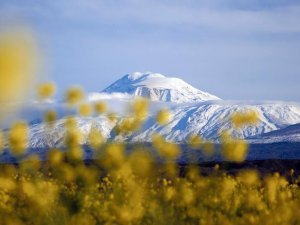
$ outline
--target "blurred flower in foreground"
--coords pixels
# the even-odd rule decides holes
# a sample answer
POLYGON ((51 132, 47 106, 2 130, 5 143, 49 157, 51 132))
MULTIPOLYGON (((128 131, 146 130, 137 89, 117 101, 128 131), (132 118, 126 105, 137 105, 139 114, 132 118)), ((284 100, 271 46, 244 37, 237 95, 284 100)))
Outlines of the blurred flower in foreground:
POLYGON ((53 96, 55 94, 56 90, 56 85, 54 83, 50 82, 46 83, 44 83, 38 86, 38 97, 42 99, 46 99, 53 96))
POLYGON ((235 139, 232 137, 226 132, 225 132, 221 134, 221 146, 222 154, 225 160, 237 162, 241 162, 244 161, 247 155, 248 151, 248 144, 243 140, 235 139))
POLYGON ((92 128, 88 136, 88 142, 90 146, 91 146, 93 150, 96 150, 100 148, 101 146, 105 141, 105 140, 103 136, 100 131, 95 128, 92 128))
POLYGON ((44 121, 49 124, 52 124, 57 118, 57 113, 55 111, 51 110, 47 111, 44 115, 44 121))
POLYGON ((28 96, 28 92, 31 91, 36 79, 36 76, 39 63, 38 62, 38 58, 39 58, 35 39, 33 35, 29 29, 23 28, 13 29, 15 30, 7 29, 5 30, 0 28, 0 103, 1 107, 3 104, 21 102, 28 96))
POLYGON ((86 117, 86 116, 90 116, 92 114, 93 110, 92 106, 91 105, 87 103, 84 103, 80 105, 78 110, 80 115, 86 117))
POLYGON ((132 107, 133 115, 134 113, 135 117, 141 120, 145 119, 148 115, 148 113, 149 103, 147 99, 143 98, 138 98, 133 102, 132 107))
POLYGON ((158 124, 163 125, 167 124, 169 121, 171 117, 171 112, 170 114, 169 110, 165 109, 160 110, 157 114, 156 119, 156 120, 158 124))
POLYGON ((24 153, 27 148, 28 143, 29 135, 28 125, 24 122, 15 122, 10 129, 8 138, 9 142, 9 146, 11 151, 14 155, 20 155, 24 153))
POLYGON ((94 109, 96 113, 101 114, 105 112, 106 112, 107 108, 107 106, 105 102, 99 101, 94 104, 94 109))
POLYGON ((79 87, 72 87, 66 92, 65 96, 66 102, 71 105, 77 104, 78 103, 83 100, 84 96, 84 94, 83 90, 79 87))
POLYGON ((239 128, 248 125, 252 125, 257 124, 259 120, 259 116, 257 112, 254 110, 248 110, 244 112, 237 112, 232 114, 231 119, 232 123, 235 128, 239 128))
POLYGON ((0 153, 1 153, 4 147, 4 136, 2 131, 0 131, 0 153))
POLYGON ((161 156, 166 160, 173 160, 177 158, 180 155, 181 151, 180 146, 174 143, 169 142, 165 141, 165 140, 162 136, 158 134, 154 134, 152 138, 153 145, 158 152, 160 156, 161 156))

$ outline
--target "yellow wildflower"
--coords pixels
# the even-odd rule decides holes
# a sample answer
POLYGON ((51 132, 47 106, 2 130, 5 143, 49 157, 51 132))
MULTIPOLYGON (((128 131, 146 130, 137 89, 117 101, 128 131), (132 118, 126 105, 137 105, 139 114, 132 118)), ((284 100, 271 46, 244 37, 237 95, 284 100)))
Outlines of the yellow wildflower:
POLYGON ((259 116, 257 112, 253 110, 248 110, 244 112, 237 112, 232 114, 231 119, 232 123, 234 127, 239 128, 248 125, 252 125, 257 123, 259 119, 259 116))
POLYGON ((240 162, 244 161, 247 155, 248 149, 248 144, 243 140, 238 140, 233 138, 227 133, 223 133, 221 136, 221 148, 222 154, 225 160, 240 162))
POLYGON ((80 115, 83 116, 90 116, 92 114, 92 110, 93 110, 90 104, 86 103, 84 103, 80 105, 78 110, 80 115))
POLYGON ((83 100, 84 96, 84 94, 83 90, 79 87, 73 87, 71 88, 66 92, 65 97, 67 103, 71 105, 77 104, 78 103, 83 100))
POLYGON ((107 108, 107 106, 105 102, 99 101, 94 103, 94 108, 96 113, 101 114, 105 112, 106 112, 107 108))
POLYGON ((170 120, 171 119, 171 115, 170 111, 166 109, 163 109, 159 111, 156 116, 156 120, 159 125, 163 125, 167 124, 170 120))
POLYGON ((135 100, 132 105, 132 109, 135 117, 138 119, 142 120, 146 118, 148 114, 149 103, 147 99, 143 98, 139 98, 135 100))
POLYGON ((23 154, 27 148, 28 140, 29 136, 29 132, 27 124, 24 122, 18 122, 14 124, 11 126, 8 136, 9 147, 13 154, 18 155, 23 154))
POLYGON ((4 106, 3 103, 8 103, 22 100, 26 97, 28 93, 32 88, 32 84, 34 84, 38 67, 38 58, 39 58, 35 39, 29 29, 23 28, 12 30, 7 30, 6 32, 0 33, 0 89, 1 93, 0 98, 0 105, 4 106))
POLYGON ((0 129, 0 153, 1 153, 4 147, 4 136, 2 131, 0 129))
POLYGON ((95 150, 99 149, 104 142, 104 138, 100 131, 95 128, 92 128, 89 134, 88 138, 88 142, 91 147, 95 150))
POLYGON ((48 159, 50 163, 52 166, 59 165, 63 160, 64 159, 64 155, 62 151, 58 149, 53 149, 49 151, 48 155, 48 159))
POLYGON ((50 97, 54 95, 56 91, 56 87, 54 83, 52 82, 47 82, 49 83, 44 83, 39 85, 38 88, 38 97, 42 99, 45 99, 50 97))
POLYGON ((55 111, 51 110, 50 110, 46 112, 44 116, 44 121, 49 124, 51 124, 57 119, 57 115, 55 111))

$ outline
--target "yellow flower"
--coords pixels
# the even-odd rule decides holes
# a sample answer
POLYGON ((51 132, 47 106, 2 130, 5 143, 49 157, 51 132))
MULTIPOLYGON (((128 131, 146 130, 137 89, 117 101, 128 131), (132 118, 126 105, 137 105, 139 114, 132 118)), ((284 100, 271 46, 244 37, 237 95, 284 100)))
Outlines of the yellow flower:
POLYGON ((68 147, 67 153, 66 151, 67 157, 68 159, 72 161, 79 161, 83 160, 84 154, 83 149, 79 146, 73 146, 69 148, 68 147))
POLYGON ((27 124, 24 122, 18 122, 14 124, 11 126, 8 136, 9 147, 12 153, 16 155, 19 155, 24 153, 27 148, 28 140, 29 136, 29 132, 27 124))
POLYGON ((15 190, 16 186, 16 181, 15 183, 14 179, 7 177, 0 177, 0 182, 1 186, 0 189, 3 189, 7 191, 11 191, 15 190))
POLYGON ((157 113, 156 120, 158 124, 163 125, 167 124, 170 121, 171 115, 170 111, 166 109, 163 109, 161 110, 157 113))
POLYGON ((135 118, 142 120, 143 120, 147 117, 148 113, 149 103, 147 99, 143 98, 139 98, 135 100, 132 105, 133 115, 134 113, 135 118))
POLYGON ((257 171, 253 170, 244 170, 246 171, 241 171, 239 174, 239 178, 243 184, 244 184, 248 186, 254 185, 258 183, 259 179, 259 175, 258 175, 257 171))
POLYGON ((105 102, 99 101, 94 103, 94 108, 96 113, 101 114, 105 112, 106 112, 107 108, 107 106, 105 102))
POLYGON ((49 124, 51 124, 57 119, 57 115, 55 111, 51 110, 50 110, 46 112, 44 116, 44 121, 49 124))
POLYGON ((165 190, 164 196, 167 201, 169 201, 173 199, 174 199, 175 195, 176 197, 176 192, 175 188, 171 187, 167 187, 165 190))
POLYGON ((236 182, 234 179, 227 177, 223 179, 222 186, 222 191, 224 195, 226 195, 231 194, 234 190, 236 186, 237 183, 236 182))
POLYGON ((83 137, 83 136, 79 129, 73 128, 66 130, 65 139, 65 145, 69 148, 73 148, 77 147, 82 143, 83 137))
POLYGON ((1 153, 4 147, 4 136, 2 131, 0 129, 0 153, 1 153))
POLYGON ((119 123, 116 127, 116 133, 119 134, 125 134, 133 132, 139 129, 141 125, 141 121, 136 119, 137 118, 129 117, 127 118, 125 118, 119 122, 119 123))
POLYGON ((136 150, 130 155, 129 159, 130 165, 132 169, 133 172, 138 175, 144 177, 149 176, 150 173, 152 169, 152 160, 151 155, 146 152, 147 151, 140 150, 136 150))
POLYGON ((20 27, 13 30, 12 29, 0 30, 0 101, 1 108, 0 113, 0 118, 1 120, 13 112, 17 111, 24 99, 27 99, 30 93, 34 89, 34 85, 36 81, 39 64, 38 59, 42 57, 39 56, 35 38, 30 30, 24 27, 20 27), (18 103, 13 105, 13 108, 11 103, 18 103))
POLYGON ((234 139, 226 132, 221 135, 221 148, 222 154, 225 160, 237 162, 241 162, 244 161, 247 155, 248 151, 248 144, 243 140, 234 139))
POLYGON ((117 168, 121 166, 124 163, 125 159, 124 151, 124 147, 122 144, 118 144, 114 143, 108 145, 102 158, 100 159, 103 166, 110 169, 111 168, 117 168))
POLYGON ((62 151, 58 149, 53 149, 49 151, 48 155, 48 159, 51 165, 58 165, 63 161, 64 157, 64 155, 62 151))
POLYGON ((239 128, 248 125, 252 125, 256 124, 259 120, 259 116, 257 112, 253 110, 246 110, 248 111, 240 112, 236 112, 232 114, 231 119, 232 123, 234 127, 239 128))
POLYGON ((77 122, 75 118, 71 116, 68 116, 65 120, 65 125, 66 129, 77 129, 77 122))
POLYGON ((88 142, 91 147, 95 150, 99 149, 104 142, 104 138, 100 131, 95 128, 92 128, 89 134, 88 138, 88 142))
POLYGON ((166 142, 163 138, 163 137, 157 134, 155 134, 154 136, 153 134, 152 141, 153 145, 156 149, 160 155, 162 157, 167 160, 173 160, 177 158, 180 155, 181 151, 179 145, 178 145, 174 143, 166 142))
POLYGON ((44 83, 39 85, 38 88, 38 97, 42 99, 45 99, 50 97, 54 95, 56 91, 56 87, 54 83, 52 82, 47 82, 49 83, 44 83))
POLYGON ((79 106, 79 110, 78 110, 80 115, 83 116, 90 116, 92 113, 92 109, 91 105, 87 103, 84 103, 79 106))
POLYGON ((85 96, 83 90, 79 87, 73 87, 71 88, 66 92, 65 97, 67 103, 71 105, 77 104, 78 103, 83 100, 84 96, 85 96))

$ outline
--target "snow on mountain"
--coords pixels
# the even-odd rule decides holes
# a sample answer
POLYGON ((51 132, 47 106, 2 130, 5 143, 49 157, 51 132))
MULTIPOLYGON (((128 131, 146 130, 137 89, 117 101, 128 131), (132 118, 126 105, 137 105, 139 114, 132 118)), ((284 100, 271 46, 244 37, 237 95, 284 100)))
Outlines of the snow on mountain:
MULTIPOLYGON (((60 119, 50 126, 43 123, 36 124, 31 126, 30 133, 30 147, 32 148, 45 149, 53 147, 64 147, 65 136, 66 132, 65 124, 66 120, 64 119, 60 119)), ((111 131, 116 124, 110 121, 106 117, 102 116, 97 117, 91 117, 83 118, 79 117, 75 118, 78 126, 78 130, 82 135, 81 144, 86 144, 88 141, 88 136, 91 130, 92 129, 96 129, 101 132, 101 133, 105 139, 109 139, 111 131)))
POLYGON ((291 125, 285 128, 273 131, 259 135, 252 137, 248 138, 248 141, 251 143, 267 143, 286 142, 300 142, 300 123, 292 125, 291 125))
MULTIPOLYGON (((275 102, 234 102, 221 100, 217 97, 198 90, 178 78, 168 78, 160 74, 154 73, 134 73, 125 76, 111 85, 102 92, 98 93, 91 93, 87 95, 87 101, 91 102, 101 100, 107 102, 109 111, 117 112, 119 116, 119 121, 128 111, 128 104, 136 96, 145 96, 150 98, 150 109, 149 116, 142 128, 138 132, 122 137, 115 137, 113 129, 116 124, 109 122, 105 116, 84 117, 86 118, 77 117, 78 125, 79 129, 83 134, 82 144, 87 143, 87 136, 91 128, 95 127, 101 131, 105 138, 112 140, 125 140, 131 142, 143 142, 150 141, 153 134, 158 133, 164 136, 167 140, 177 142, 183 143, 187 141, 190 135, 195 134, 202 136, 205 139, 217 142, 221 131, 228 130, 236 137, 245 138, 261 135, 268 132, 283 129, 294 124, 300 123, 300 105, 295 103, 275 102), (230 117, 234 112, 247 110, 250 109, 257 111, 260 117, 260 123, 240 129, 232 129, 230 119, 230 117), (155 120, 155 114, 161 108, 169 108, 172 115, 170 122, 164 126, 159 126, 155 120)), ((64 125, 66 115, 74 115, 77 110, 71 110, 63 103, 46 103, 30 105, 27 109, 22 111, 22 119, 27 117, 30 124, 30 147, 39 149, 53 147, 63 147, 65 130, 64 125), (58 119, 50 129, 42 123, 43 113, 49 109, 55 109, 58 113, 58 119)))
POLYGON ((154 117, 149 119, 141 130, 130 138, 131 141, 151 141, 151 137, 155 132, 165 136, 167 140, 183 143, 187 141, 190 135, 195 134, 199 135, 208 140, 217 141, 221 131, 230 131, 234 137, 245 138, 256 135, 283 128, 296 123, 300 123, 300 106, 281 103, 266 103, 262 104, 238 103, 223 101, 218 102, 207 102, 190 105, 179 105, 172 108, 172 119, 166 126, 162 127, 155 123, 154 117), (248 110, 254 110, 259 113, 260 121, 258 124, 249 126, 239 129, 232 129, 230 118, 233 112, 248 110))
MULTIPOLYGON (((194 104, 184 104, 172 105, 170 109, 172 116, 170 122, 164 126, 156 124, 154 111, 151 109, 150 116, 139 131, 125 137, 115 137, 113 129, 116 124, 109 122, 105 116, 97 117, 77 118, 79 130, 83 133, 84 138, 81 144, 86 144, 88 134, 92 127, 95 127, 101 131, 104 137, 110 140, 123 140, 131 142, 150 142, 153 134, 158 133, 164 136, 167 140, 180 143, 185 143, 188 139, 190 135, 195 134, 202 136, 204 139, 218 142, 219 135, 221 131, 229 130, 236 137, 245 138, 265 133, 283 128, 296 123, 300 123, 300 106, 281 103, 252 104, 238 103, 223 101, 217 102, 205 102, 194 104), (256 110, 260 116, 260 123, 239 129, 232 129, 230 118, 233 112, 247 110, 249 109, 256 110)), ((36 124, 31 126, 31 138, 30 146, 33 148, 46 148, 55 146, 59 147, 63 146, 64 134, 65 134, 64 125, 64 119, 59 119, 50 130, 42 123, 36 124)))
POLYGON ((177 78, 167 77, 161 74, 157 73, 144 73, 136 72, 134 73, 125 75, 125 76, 115 82, 104 90, 103 92, 108 93, 119 93, 128 94, 136 96, 140 96, 148 98, 153 101, 175 102, 177 103, 196 102, 210 100, 218 100, 219 98, 215 96, 205 92, 199 90, 188 84, 182 80, 177 78))

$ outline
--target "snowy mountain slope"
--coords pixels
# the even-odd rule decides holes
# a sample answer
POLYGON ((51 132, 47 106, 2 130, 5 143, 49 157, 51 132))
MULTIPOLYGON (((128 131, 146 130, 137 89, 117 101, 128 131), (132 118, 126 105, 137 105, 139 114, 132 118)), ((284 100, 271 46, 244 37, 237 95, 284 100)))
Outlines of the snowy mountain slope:
MULTIPOLYGON (((66 131, 65 126, 66 119, 61 119, 57 121, 52 126, 48 126, 42 123, 36 124, 31 126, 30 133, 30 147, 33 148, 41 148, 41 149, 53 147, 63 147, 64 145, 66 131)), ((78 131, 82 134, 81 144, 86 144, 88 141, 88 136, 91 130, 92 129, 96 129, 101 132, 101 133, 105 139, 109 139, 111 131, 116 124, 112 122, 107 119, 108 118, 101 116, 96 117, 91 117, 83 118, 77 117, 76 119, 78 127, 78 131)))
MULTIPOLYGON (((141 130, 125 137, 115 137, 113 129, 116 124, 111 123, 103 116, 86 117, 84 118, 77 117, 79 129, 83 134, 82 144, 86 144, 86 138, 92 126, 98 128, 107 139, 118 140, 124 140, 132 142, 146 142, 150 141, 153 134, 158 133, 166 137, 167 140, 176 142, 185 143, 188 139, 190 135, 195 134, 199 135, 206 139, 218 142, 219 135, 221 131, 230 130, 235 137, 244 138, 256 136, 272 131, 282 129, 294 124, 300 123, 300 105, 295 103, 275 102, 236 102, 221 100, 214 96, 198 90, 179 79, 175 78, 168 78, 160 74, 152 73, 135 73, 125 76, 111 85, 102 92, 98 93, 91 93, 87 95, 87 101, 93 103, 94 101, 101 100, 107 103, 109 112, 117 112, 119 116, 119 120, 128 113, 128 105, 135 96, 147 96, 151 99, 149 117, 146 121, 141 130), (231 114, 238 111, 246 110, 251 109, 257 111, 260 116, 260 123, 240 129, 232 129, 230 119, 231 114), (172 115, 170 122, 165 126, 159 126, 155 120, 155 113, 162 108, 169 108, 172 115)), ((32 104, 23 110, 21 118, 27 119, 30 124, 30 148, 37 148, 61 147, 63 145, 65 130, 64 128, 65 116, 76 114, 76 110, 68 108, 64 102, 52 102, 48 103, 32 104), (50 109, 58 112, 58 121, 49 129, 42 123, 43 113, 50 109)))
POLYGON ((282 129, 277 130, 266 133, 252 137, 248 138, 249 142, 254 143, 267 143, 286 142, 300 142, 300 123, 296 124, 295 124, 282 129))
POLYGON ((196 102, 210 100, 216 100, 220 98, 205 92, 199 90, 193 87, 182 80, 177 78, 170 78, 158 73, 144 73, 136 72, 134 73, 125 75, 125 76, 118 80, 108 87, 102 92, 107 93, 119 93, 128 94, 136 96, 142 96, 148 98, 153 101, 175 102, 177 103, 196 102))
MULTIPOLYGON (((300 123, 300 106, 280 103, 252 104, 245 104, 222 101, 206 102, 195 104, 181 104, 169 106, 172 116, 170 121, 166 126, 161 126, 157 124, 154 118, 154 113, 152 113, 143 126, 141 130, 125 137, 115 137, 113 130, 115 125, 108 121, 105 116, 97 117, 77 118, 79 130, 83 133, 84 138, 81 144, 87 144, 86 138, 92 126, 100 130, 105 138, 112 140, 122 140, 132 142, 150 142, 153 134, 158 133, 164 136, 167 140, 180 143, 185 143, 191 134, 196 134, 201 136, 205 139, 217 142, 221 131, 228 130, 236 137, 245 138, 283 128, 296 123, 300 123), (230 120, 230 116, 234 112, 248 109, 256 110, 260 116, 260 123, 237 130, 232 128, 230 120)), ((60 147, 63 145, 64 136, 65 132, 64 127, 64 119, 59 119, 51 129, 47 129, 44 124, 40 123, 31 126, 31 138, 30 147, 35 148, 60 147)))
POLYGON ((216 141, 218 140, 221 131, 229 130, 235 137, 244 138, 283 128, 290 125, 300 122, 300 106, 296 105, 290 105, 282 103, 250 104, 241 103, 237 104, 231 102, 222 101, 218 102, 214 102, 174 107, 172 110, 172 119, 166 126, 162 127, 157 125, 153 118, 149 118, 141 131, 131 137, 130 141, 151 141, 151 136, 155 133, 159 133, 165 136, 168 140, 182 143, 187 141, 190 135, 195 134, 199 135, 206 139, 216 141), (230 118, 233 112, 241 111, 249 109, 257 111, 260 117, 260 121, 258 124, 245 127, 241 129, 232 129, 230 118))

